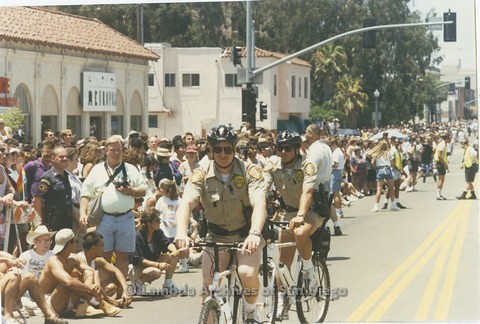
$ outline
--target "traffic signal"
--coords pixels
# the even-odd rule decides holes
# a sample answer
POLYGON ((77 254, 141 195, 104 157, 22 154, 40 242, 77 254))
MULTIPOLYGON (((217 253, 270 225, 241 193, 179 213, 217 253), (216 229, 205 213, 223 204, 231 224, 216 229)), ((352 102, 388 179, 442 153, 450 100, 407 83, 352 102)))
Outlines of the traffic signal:
MULTIPOLYGON (((374 30, 370 31, 365 31, 363 37, 363 48, 375 48, 376 46, 376 32, 377 31, 374 30)), ((363 27, 367 27, 376 26, 376 20, 374 19, 365 19, 363 22, 363 27)))
POLYGON ((261 101, 259 102, 260 118, 261 121, 266 120, 268 116, 267 105, 261 101))
POLYGON ((231 49, 231 62, 232 62, 234 66, 241 65, 242 65, 241 60, 241 49, 243 49, 239 46, 233 45, 231 49))
POLYGON ((256 89, 249 87, 247 87, 242 89, 242 122, 249 122, 252 127, 255 122, 256 108, 257 101, 256 103, 257 94, 256 89))
POLYGON ((453 23, 443 25, 444 37, 444 42, 456 42, 456 13, 454 12, 450 12, 450 11, 443 14, 443 20, 444 22, 449 21, 453 21, 453 23))
POLYGON ((469 90, 470 88, 470 78, 468 75, 466 78, 465 76, 464 83, 464 88, 465 90, 469 90))

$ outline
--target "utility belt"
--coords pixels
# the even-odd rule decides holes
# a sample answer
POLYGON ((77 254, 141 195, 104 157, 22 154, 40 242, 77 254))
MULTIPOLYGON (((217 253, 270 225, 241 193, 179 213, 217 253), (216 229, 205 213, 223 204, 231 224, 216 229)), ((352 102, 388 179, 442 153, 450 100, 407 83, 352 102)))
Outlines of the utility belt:
POLYGON ((241 228, 231 231, 229 231, 220 226, 213 223, 208 222, 208 230, 214 234, 217 235, 222 236, 226 236, 238 234, 243 237, 243 236, 247 236, 249 231, 249 226, 247 225, 241 228))
MULTIPOLYGON (((320 184, 318 190, 314 190, 312 198, 312 209, 319 214, 322 218, 326 218, 326 219, 330 218, 330 211, 331 201, 329 198, 329 194, 325 190, 323 184, 320 184)), ((333 199, 333 194, 332 197, 333 199)))

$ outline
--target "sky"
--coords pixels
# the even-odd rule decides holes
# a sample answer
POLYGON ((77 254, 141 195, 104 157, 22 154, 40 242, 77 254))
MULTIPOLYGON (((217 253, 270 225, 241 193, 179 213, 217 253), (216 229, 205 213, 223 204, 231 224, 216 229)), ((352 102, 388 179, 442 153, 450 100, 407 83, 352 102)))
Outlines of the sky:
POLYGON ((456 12, 457 20, 457 42, 443 42, 443 31, 433 31, 434 35, 438 37, 441 49, 441 53, 444 57, 441 65, 455 65, 460 63, 462 69, 475 69, 475 19, 474 0, 410 0, 410 9, 421 12, 424 19, 432 9, 439 17, 443 17, 443 13, 449 10, 456 12))

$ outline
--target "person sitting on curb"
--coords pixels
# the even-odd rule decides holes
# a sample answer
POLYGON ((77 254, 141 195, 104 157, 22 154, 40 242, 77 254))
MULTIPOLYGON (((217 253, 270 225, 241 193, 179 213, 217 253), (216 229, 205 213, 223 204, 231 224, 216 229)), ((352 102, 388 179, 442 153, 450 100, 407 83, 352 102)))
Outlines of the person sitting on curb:
POLYGON ((43 294, 38 281, 33 273, 21 273, 24 266, 24 261, 17 259, 12 255, 6 252, 0 251, 0 287, 2 299, 2 307, 4 308, 4 312, 3 316, 7 323, 15 323, 13 312, 16 305, 24 294, 28 291, 29 295, 38 306, 44 315, 46 324, 68 324, 68 321, 61 319, 48 304, 43 294))
POLYGON ((94 280, 94 270, 85 263, 81 262, 74 253, 76 249, 75 235, 71 229, 62 229, 55 235, 55 245, 53 249, 55 255, 48 260, 40 276, 40 285, 43 292, 47 294, 51 294, 50 302, 53 308, 57 313, 62 314, 75 310, 75 317, 93 317, 105 314, 108 316, 114 316, 121 310, 103 301, 100 285, 96 284, 94 280), (103 310, 96 309, 89 304, 98 304, 103 310), (81 303, 80 298, 87 302, 81 303))
MULTIPOLYGON (((19 260, 24 264, 24 272, 34 274, 37 280, 39 280, 42 271, 46 263, 50 257, 54 256, 54 254, 50 249, 51 237, 57 232, 49 232, 46 226, 40 225, 32 232, 28 233, 26 240, 28 244, 33 245, 33 248, 24 252, 19 256, 19 260)), ((23 306, 29 311, 29 315, 33 315, 32 312, 34 313, 38 308, 38 307, 27 293, 21 299, 23 306)))
POLYGON ((108 300, 114 305, 124 308, 129 306, 132 302, 132 298, 128 293, 126 279, 119 269, 104 259, 104 243, 103 236, 96 232, 89 232, 83 236, 83 241, 82 243, 84 251, 77 253, 78 256, 94 269, 95 269, 99 276, 98 279, 102 288, 104 291, 108 300), (108 298, 112 296, 116 293, 120 300, 118 300, 108 298))
POLYGON ((129 271, 129 277, 133 285, 134 291, 136 295, 140 295, 145 292, 144 283, 149 283, 159 278, 165 269, 165 280, 163 287, 166 294, 184 294, 173 282, 172 279, 178 259, 179 252, 170 239, 166 237, 160 227, 160 212, 153 208, 146 208, 141 215, 141 229, 136 233, 135 252, 130 254, 130 260, 132 265, 129 271))

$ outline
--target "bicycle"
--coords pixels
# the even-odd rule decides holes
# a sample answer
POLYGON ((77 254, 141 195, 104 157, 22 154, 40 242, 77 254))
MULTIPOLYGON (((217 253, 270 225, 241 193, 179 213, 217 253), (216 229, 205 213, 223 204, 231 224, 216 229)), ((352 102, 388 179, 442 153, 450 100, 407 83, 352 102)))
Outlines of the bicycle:
MULTIPOLYGON (((209 288, 210 295, 205 299, 200 313, 199 324, 212 323, 244 323, 243 312, 243 295, 244 291, 237 273, 236 256, 235 252, 241 249, 241 243, 227 243, 205 242, 194 242, 191 247, 197 248, 201 248, 213 258, 214 265, 213 274, 213 281, 209 288), (230 259, 226 270, 220 272, 219 267, 219 252, 220 248, 225 249, 230 253, 230 259), (227 283, 223 285, 220 284, 222 278, 227 278, 227 283), (213 257, 211 251, 203 249, 207 247, 213 248, 213 257)), ((260 316, 265 313, 260 310, 260 316)), ((259 293, 257 298, 262 299, 259 293)), ((261 300, 259 303, 262 304, 261 300)))
MULTIPOLYGON (((312 261, 314 265, 316 277, 316 282, 314 291, 309 290, 310 283, 305 280, 301 271, 302 265, 302 259, 296 250, 290 270, 280 262, 280 249, 283 248, 296 246, 296 242, 275 243, 275 235, 269 234, 268 243, 264 249, 264 255, 263 272, 268 274, 268 290, 272 293, 274 301, 263 306, 269 310, 272 315, 269 322, 281 321, 287 318, 289 306, 295 304, 298 318, 301 323, 316 323, 325 321, 328 310, 330 299, 330 278, 328 269, 325 262, 326 256, 325 250, 321 247, 321 235, 325 232, 326 220, 324 220, 321 227, 312 235, 313 249, 312 261), (286 290, 286 304, 282 314, 276 314, 279 306, 279 302, 277 297, 278 283, 286 290)), ((290 222, 274 221, 269 220, 269 233, 274 233, 274 225, 275 225, 285 230, 290 222)))

